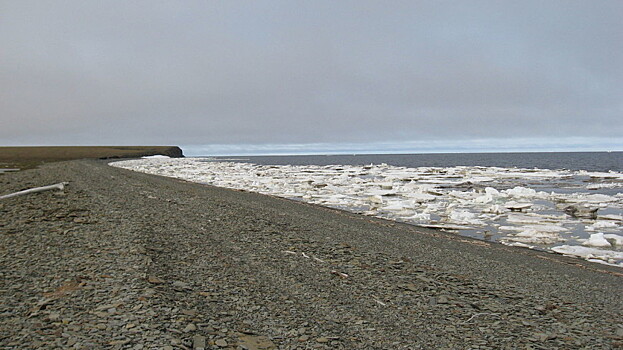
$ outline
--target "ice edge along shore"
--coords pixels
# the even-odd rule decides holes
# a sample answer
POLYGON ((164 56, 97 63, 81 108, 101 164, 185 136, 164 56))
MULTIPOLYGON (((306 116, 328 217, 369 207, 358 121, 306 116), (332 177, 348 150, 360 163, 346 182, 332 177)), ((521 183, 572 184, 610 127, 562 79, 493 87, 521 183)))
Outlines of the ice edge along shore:
POLYGON ((343 165, 317 166, 270 166, 195 158, 191 159, 172 159, 165 156, 153 156, 140 159, 109 163, 113 166, 152 174, 178 178, 189 181, 289 198, 417 225, 462 233, 468 232, 480 234, 486 239, 493 239, 507 245, 544 249, 562 254, 580 257, 590 261, 623 267, 623 215, 623 194, 609 195, 589 192, 602 189, 615 189, 623 187, 623 173, 465 166, 444 168, 434 167, 411 168, 391 166, 385 164, 361 166, 343 165), (538 191, 532 188, 553 183, 560 187, 566 187, 568 191, 558 192, 538 191), (590 179, 577 186, 581 179, 590 179))

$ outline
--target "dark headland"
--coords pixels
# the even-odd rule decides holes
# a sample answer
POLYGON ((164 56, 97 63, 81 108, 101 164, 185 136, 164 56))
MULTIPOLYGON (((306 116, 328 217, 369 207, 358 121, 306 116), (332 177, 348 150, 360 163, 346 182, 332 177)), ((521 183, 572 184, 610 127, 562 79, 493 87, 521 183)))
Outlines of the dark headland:
POLYGON ((41 163, 76 159, 100 159, 123 158, 131 158, 156 155, 164 155, 172 157, 183 157, 183 153, 180 147, 174 146, 32 146, 30 147, 0 147, 0 168, 8 168, 12 167, 23 168, 30 168, 41 163))
POLYGON ((538 349, 614 349, 623 347, 623 280, 621 269, 557 255, 491 243, 269 196, 202 185, 115 168, 100 160, 76 160, 45 164, 37 168, 0 175, 0 195, 38 186, 69 181, 64 191, 50 191, 0 200, 0 349, 538 349))

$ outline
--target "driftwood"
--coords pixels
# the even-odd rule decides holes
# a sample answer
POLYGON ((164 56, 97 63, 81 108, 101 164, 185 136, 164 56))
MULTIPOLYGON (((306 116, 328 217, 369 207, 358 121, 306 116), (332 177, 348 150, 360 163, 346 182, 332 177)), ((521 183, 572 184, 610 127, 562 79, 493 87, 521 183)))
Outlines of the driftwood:
POLYGON ((1 196, 0 195, 0 199, 4 199, 23 195, 34 193, 42 192, 56 189, 59 190, 63 190, 65 186, 69 184, 68 182, 61 182, 63 183, 59 183, 47 186, 33 188, 25 190, 20 191, 13 193, 1 196))

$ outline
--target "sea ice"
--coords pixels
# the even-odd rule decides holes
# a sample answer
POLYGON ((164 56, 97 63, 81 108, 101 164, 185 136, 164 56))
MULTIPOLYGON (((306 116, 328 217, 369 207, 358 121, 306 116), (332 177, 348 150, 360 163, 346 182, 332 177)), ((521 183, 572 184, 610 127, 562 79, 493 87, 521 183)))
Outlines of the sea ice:
POLYGON ((482 210, 483 213, 497 214, 499 215, 504 213, 508 210, 506 210, 501 206, 496 204, 482 210))
POLYGON ((495 237, 505 244, 531 246, 537 244, 542 248, 568 239, 573 243, 578 233, 587 238, 585 242, 596 242, 598 238, 588 238, 590 232, 604 233, 601 237, 615 249, 623 249, 623 236, 613 234, 621 231, 623 217, 618 209, 623 209, 623 194, 612 190, 616 186, 623 187, 623 173, 594 173, 573 171, 469 166, 405 168, 385 164, 360 166, 351 165, 303 166, 290 165, 280 166, 223 161, 211 159, 150 157, 150 158, 110 163, 114 166, 218 186, 302 200, 312 203, 360 212, 373 216, 419 223, 423 226, 474 233, 475 227, 484 227, 495 232, 495 237), (536 189, 565 189, 548 193, 536 189), (563 214, 566 208, 569 214, 574 207, 573 218, 563 214), (608 192, 588 192, 587 187, 608 192), (603 211, 606 215, 596 215, 597 208, 603 211), (589 178, 593 179, 588 185, 582 182, 589 178))
POLYGON ((510 201, 506 203, 505 202, 504 207, 512 211, 523 211, 530 208, 533 204, 532 203, 522 202, 521 203, 513 201, 510 201))
POLYGON ((143 159, 170 159, 170 157, 169 156, 161 155, 154 155, 150 156, 146 156, 140 157, 143 159))
POLYGON ((562 254, 567 255, 580 257, 584 258, 588 260, 592 259, 596 259, 607 262, 614 265, 623 267, 623 252, 614 251, 588 247, 578 246, 563 245, 551 248, 552 251, 562 254))
POLYGON ((367 200, 372 203, 377 204, 383 204, 383 197, 379 195, 374 195, 367 197, 367 200))
POLYGON ((466 210, 452 210, 448 217, 450 222, 459 224, 474 225, 484 225, 485 223, 481 220, 477 218, 475 214, 466 210))
POLYGON ((605 214, 603 215, 598 215, 597 218, 599 220, 608 220, 619 221, 623 221, 623 215, 609 214, 605 214))
POLYGON ((623 247, 623 236, 615 234, 604 234, 603 236, 607 241, 611 243, 612 246, 619 247, 623 247))
POLYGON ((609 220, 597 220, 591 225, 586 226, 584 230, 591 231, 615 229, 621 228, 620 227, 617 223, 617 222, 609 220))
POLYGON ((391 211, 400 211, 406 209, 404 208, 408 208, 404 202, 400 201, 392 201, 390 202, 389 202, 381 208, 382 210, 391 211))
POLYGON ((533 249, 534 247, 535 246, 527 244, 520 242, 509 242, 503 241, 502 244, 509 246, 519 247, 533 249))
POLYGON ((437 197, 433 195, 425 193, 405 193, 407 194, 403 194, 410 199, 414 200, 415 202, 422 203, 434 201, 437 197))
POLYGON ((594 172, 580 171, 578 172, 582 175, 588 176, 592 178, 613 179, 619 179, 623 180, 623 175, 622 173, 612 172, 613 171, 607 172, 594 172))
POLYGON ((503 238, 503 240, 508 241, 513 241, 525 243, 539 244, 543 245, 556 243, 566 241, 558 233, 552 232, 540 231, 536 229, 527 229, 517 233, 509 235, 503 238))
POLYGON ((534 225, 516 226, 501 226, 497 229, 508 231, 522 231, 529 230, 537 232, 554 233, 563 232, 567 232, 570 230, 565 227, 556 225, 538 224, 532 224, 534 225))
POLYGON ((414 215, 402 218, 405 220, 417 222, 422 223, 430 222, 431 218, 431 215, 428 213, 423 212, 421 213, 415 213, 414 215))
POLYGON ((522 198, 528 197, 528 198, 532 197, 536 197, 537 193, 537 191, 529 188, 518 186, 504 191, 502 191, 506 194, 510 196, 522 198))
POLYGON ((581 244, 584 246, 601 247, 611 247, 611 243, 607 240, 604 238, 604 234, 600 232, 600 233, 591 234, 590 238, 581 244))
POLYGON ((518 224, 537 224, 542 222, 547 218, 543 216, 531 214, 533 215, 528 214, 510 213, 507 217, 506 221, 509 223, 518 224))
POLYGON ((607 195, 601 194, 590 194, 578 193, 574 193, 569 195, 563 196, 562 195, 560 199, 570 203, 582 203, 586 206, 592 204, 601 204, 618 202, 620 200, 615 197, 607 195))
POLYGON ((587 190, 591 190, 607 189, 623 187, 623 183, 603 183, 601 184, 591 184, 586 186, 587 190))

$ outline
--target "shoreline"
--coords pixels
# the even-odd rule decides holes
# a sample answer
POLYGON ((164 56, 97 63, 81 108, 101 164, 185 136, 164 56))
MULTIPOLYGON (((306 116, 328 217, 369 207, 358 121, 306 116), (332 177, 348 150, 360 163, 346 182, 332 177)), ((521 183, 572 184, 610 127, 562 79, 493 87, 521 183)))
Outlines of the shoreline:
POLYGON ((3 251, 1 263, 7 267, 3 282, 3 318, 0 344, 9 347, 66 347, 68 343, 123 348, 130 345, 188 347, 204 342, 207 348, 224 348, 260 342, 267 348, 366 348, 373 349, 490 347, 613 348, 623 345, 623 326, 615 321, 622 319, 623 287, 620 268, 594 264, 579 259, 491 243, 305 203, 243 191, 236 191, 114 168, 101 161, 84 160, 46 164, 37 169, 2 175, 3 193, 63 181, 71 182, 64 194, 49 192, 0 201, 0 210, 6 219, 0 227, 3 251), (71 336, 65 338, 44 329, 58 330, 71 336))
POLYGON ((617 234, 622 219, 620 215, 614 215, 621 206, 614 192, 602 192, 598 194, 590 188, 580 187, 590 179, 592 184, 601 184, 599 177, 608 176, 623 178, 621 173, 611 174, 544 170, 528 169, 506 169, 498 168, 494 171, 463 167, 431 171, 427 169, 394 167, 383 165, 279 166, 217 161, 213 162, 202 159, 166 159, 146 160, 142 159, 109 163, 115 167, 228 188, 273 195, 345 210, 369 216, 410 223, 419 227, 440 228, 465 237, 470 236, 486 242, 495 241, 508 245, 555 252, 623 268, 623 237, 617 234), (589 205, 604 211, 603 215, 596 214, 592 221, 567 213, 565 207, 575 208, 589 205), (573 192, 554 192, 558 188, 546 188, 554 178, 558 180, 556 186, 576 188, 573 192), (451 177, 455 184, 449 184, 447 177, 451 177))

